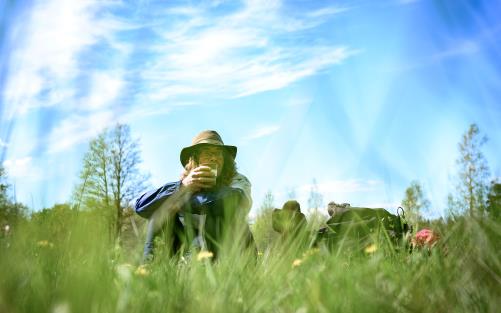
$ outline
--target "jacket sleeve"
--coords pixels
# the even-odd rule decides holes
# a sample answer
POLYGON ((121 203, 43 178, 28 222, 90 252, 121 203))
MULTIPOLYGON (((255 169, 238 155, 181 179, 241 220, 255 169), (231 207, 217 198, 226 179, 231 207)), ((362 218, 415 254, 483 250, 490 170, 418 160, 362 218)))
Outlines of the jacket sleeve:
POLYGON ((240 190, 241 195, 242 199, 240 203, 240 208, 243 209, 247 213, 249 212, 252 206, 251 188, 251 184, 249 180, 243 175, 239 173, 237 173, 233 179, 230 185, 230 187, 240 190))
POLYGON ((146 193, 141 196, 136 200, 135 209, 136 213, 142 217, 149 218, 162 203, 166 199, 173 194, 178 191, 180 187, 181 181, 176 182, 168 183, 157 189, 146 193))

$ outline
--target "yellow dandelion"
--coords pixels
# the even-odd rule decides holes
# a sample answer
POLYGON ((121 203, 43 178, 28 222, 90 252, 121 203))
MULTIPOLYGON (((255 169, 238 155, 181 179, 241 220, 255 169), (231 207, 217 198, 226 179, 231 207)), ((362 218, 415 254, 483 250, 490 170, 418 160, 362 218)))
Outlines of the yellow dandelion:
POLYGON ((292 264, 293 267, 297 267, 301 265, 303 261, 300 259, 295 259, 292 264))
POLYGON ((258 251, 257 255, 258 253, 258 256, 263 256, 263 252, 262 251, 258 251))
POLYGON ((213 253, 210 251, 200 251, 197 255, 197 261, 200 261, 211 258, 213 257, 213 253))
POLYGON ((366 252, 364 253, 371 254, 377 251, 377 246, 375 244, 371 244, 367 246, 364 251, 366 252))
POLYGON ((146 265, 141 265, 136 269, 135 274, 139 276, 148 276, 150 272, 149 271, 146 265))
POLYGON ((316 254, 321 250, 318 248, 312 248, 314 249, 310 249, 303 253, 303 257, 308 257, 312 255, 316 254))
POLYGON ((42 241, 38 241, 37 244, 40 247, 48 247, 52 248, 54 246, 53 243, 52 243, 47 240, 40 240, 42 241))

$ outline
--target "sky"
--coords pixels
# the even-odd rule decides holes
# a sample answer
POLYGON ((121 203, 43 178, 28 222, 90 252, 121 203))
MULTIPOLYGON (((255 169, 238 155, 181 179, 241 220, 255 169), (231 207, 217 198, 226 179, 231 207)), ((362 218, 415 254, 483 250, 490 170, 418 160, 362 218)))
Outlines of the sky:
POLYGON ((130 125, 132 136, 140 142, 142 161, 140 169, 150 175, 150 188, 178 179, 182 170, 178 154, 201 130, 214 129, 220 133, 225 143, 238 146, 237 167, 252 183, 253 206, 251 216, 258 214, 266 192, 272 191, 277 208, 293 193, 304 211, 308 211, 308 196, 314 184, 323 196, 323 209, 329 201, 350 203, 354 206, 383 207, 394 213, 411 181, 419 180, 431 205, 424 215, 431 218, 445 215, 447 193, 453 191, 459 140, 470 124, 475 123, 489 139, 482 149, 489 164, 491 178, 501 177, 501 57, 501 1, 434 1, 420 0, 343 1, 271 0, 225 1, 68 1, 64 0, 20 1, 0 0, 0 162, 7 171, 13 197, 36 211, 70 199, 90 140, 106 128, 122 122, 130 125))

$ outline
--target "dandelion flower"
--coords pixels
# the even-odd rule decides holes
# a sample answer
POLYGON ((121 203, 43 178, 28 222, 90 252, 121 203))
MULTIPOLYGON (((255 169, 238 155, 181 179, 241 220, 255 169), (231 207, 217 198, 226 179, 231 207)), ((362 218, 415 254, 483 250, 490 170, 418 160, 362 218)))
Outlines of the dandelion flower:
POLYGON ((136 269, 135 274, 139 276, 148 276, 150 272, 149 271, 146 265, 141 265, 136 269))
POLYGON ((210 251, 200 251, 197 255, 197 260, 200 261, 211 258, 213 257, 213 253, 210 251))
POLYGON ((292 264, 293 267, 297 267, 301 265, 303 261, 300 259, 295 259, 292 264))
POLYGON ((371 254, 377 251, 377 246, 375 244, 371 244, 367 246, 364 251, 366 252, 364 253, 371 254))
POLYGON ((54 246, 53 243, 52 243, 47 240, 42 240, 37 242, 37 246, 42 247, 48 247, 52 248, 54 246))
POLYGON ((303 252, 303 257, 308 257, 312 255, 316 254, 321 250, 318 248, 308 249, 304 254, 303 252))

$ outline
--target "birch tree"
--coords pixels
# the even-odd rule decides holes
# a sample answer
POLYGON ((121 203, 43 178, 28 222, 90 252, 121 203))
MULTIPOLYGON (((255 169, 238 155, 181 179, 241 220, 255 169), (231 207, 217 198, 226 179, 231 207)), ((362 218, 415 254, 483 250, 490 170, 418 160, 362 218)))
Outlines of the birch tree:
POLYGON ((132 139, 129 126, 122 124, 118 124, 111 129, 106 129, 89 143, 89 148, 84 157, 82 169, 80 173, 80 181, 74 191, 74 199, 77 208, 99 210, 109 223, 110 227, 110 234, 113 240, 119 235, 122 224, 123 210, 130 206, 132 200, 140 194, 145 188, 147 176, 140 173, 139 166, 141 161, 138 141, 132 139))

